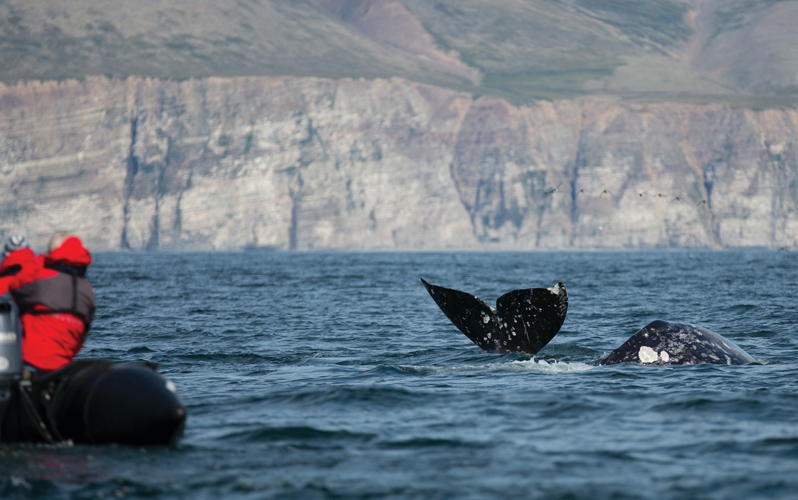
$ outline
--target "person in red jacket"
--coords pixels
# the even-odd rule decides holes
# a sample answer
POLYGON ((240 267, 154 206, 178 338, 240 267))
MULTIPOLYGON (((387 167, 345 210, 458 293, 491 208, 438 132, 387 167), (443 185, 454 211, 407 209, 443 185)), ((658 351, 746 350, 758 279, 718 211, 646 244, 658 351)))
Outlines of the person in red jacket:
MULTIPOLYGON (((0 263, 0 295, 8 293, 8 287, 14 276, 20 272, 23 267, 34 266, 41 264, 36 259, 32 250, 30 249, 24 236, 15 234, 8 238, 4 246, 2 255, 3 259, 0 263)), ((44 263, 42 258, 41 263, 44 263)))
POLYGON ((22 350, 24 363, 39 371, 55 370, 69 363, 82 348, 96 307, 93 289, 85 278, 86 271, 91 262, 91 256, 78 237, 64 233, 55 233, 51 239, 43 264, 35 259, 23 265, 8 283, 8 288, 19 310, 23 329, 22 350))

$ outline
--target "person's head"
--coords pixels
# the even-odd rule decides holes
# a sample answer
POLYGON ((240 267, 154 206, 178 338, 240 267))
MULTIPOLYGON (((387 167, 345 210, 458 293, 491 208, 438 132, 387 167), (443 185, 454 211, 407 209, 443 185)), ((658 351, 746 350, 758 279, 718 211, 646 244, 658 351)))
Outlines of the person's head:
POLYGON ((65 240, 71 236, 69 233, 61 231, 62 232, 57 232, 52 235, 49 241, 47 250, 48 254, 59 248, 63 244, 65 240))
POLYGON ((29 248, 29 246, 25 237, 25 236, 18 234, 12 234, 6 241, 4 245, 2 256, 3 258, 8 257, 9 254, 15 251, 20 249, 29 248))
POLYGON ((48 251, 45 257, 45 266, 56 268, 72 268, 85 270, 90 264, 92 260, 90 252, 84 247, 81 241, 77 236, 64 232, 58 232, 53 234, 48 245, 48 251))

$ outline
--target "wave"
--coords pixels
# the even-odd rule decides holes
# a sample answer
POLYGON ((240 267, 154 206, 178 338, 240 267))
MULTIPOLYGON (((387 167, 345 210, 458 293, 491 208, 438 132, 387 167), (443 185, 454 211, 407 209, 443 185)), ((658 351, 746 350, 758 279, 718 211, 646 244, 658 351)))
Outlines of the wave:
POLYGON ((434 438, 426 437, 415 437, 410 439, 389 441, 382 443, 383 448, 396 449, 409 449, 413 450, 429 448, 444 448, 450 450, 460 448, 489 448, 489 445, 485 443, 455 439, 434 438))
POLYGON ((371 441, 377 437, 374 433, 352 432, 345 430, 328 430, 307 426, 293 426, 275 427, 261 426, 257 428, 228 432, 218 437, 218 439, 239 442, 262 442, 285 441, 309 441, 320 440, 325 441, 334 440, 357 441, 371 441))

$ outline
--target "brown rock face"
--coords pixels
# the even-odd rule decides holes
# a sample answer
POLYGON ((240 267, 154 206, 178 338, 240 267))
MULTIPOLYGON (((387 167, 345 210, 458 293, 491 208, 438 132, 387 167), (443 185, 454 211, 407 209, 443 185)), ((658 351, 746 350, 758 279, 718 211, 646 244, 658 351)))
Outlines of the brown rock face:
POLYGON ((0 236, 22 231, 41 246, 51 231, 65 229, 82 235, 92 249, 239 249, 246 246, 285 249, 506 249, 727 247, 795 247, 798 243, 798 111, 792 109, 757 111, 685 104, 625 105, 602 99, 563 100, 524 107, 402 80, 330 80, 311 78, 215 78, 174 82, 134 78, 120 81, 97 77, 80 81, 30 83, 0 88, 0 236))

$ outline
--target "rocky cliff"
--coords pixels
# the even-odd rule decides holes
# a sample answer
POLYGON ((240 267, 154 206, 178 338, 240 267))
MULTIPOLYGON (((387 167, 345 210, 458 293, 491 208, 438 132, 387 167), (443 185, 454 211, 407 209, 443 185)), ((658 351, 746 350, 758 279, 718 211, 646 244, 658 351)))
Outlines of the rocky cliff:
POLYGON ((178 82, 136 78, 123 80, 95 77, 78 81, 23 83, 0 88, 0 236, 23 231, 40 247, 54 229, 78 232, 93 249, 232 249, 265 247, 281 249, 518 249, 798 247, 798 111, 794 109, 746 110, 719 104, 631 104, 600 98, 555 101, 523 106, 402 80, 337 80, 310 78, 211 78, 178 82))

